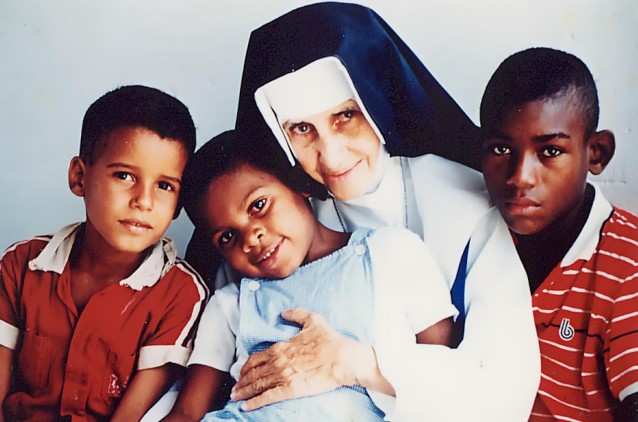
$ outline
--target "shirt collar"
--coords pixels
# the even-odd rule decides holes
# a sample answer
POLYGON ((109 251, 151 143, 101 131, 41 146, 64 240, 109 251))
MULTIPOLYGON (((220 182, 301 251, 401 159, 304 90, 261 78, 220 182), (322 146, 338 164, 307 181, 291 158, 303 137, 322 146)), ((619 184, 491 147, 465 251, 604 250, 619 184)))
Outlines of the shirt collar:
POLYGON ((589 183, 594 187, 595 193, 594 200, 588 217, 586 222, 577 238, 559 265, 563 268, 573 264, 576 260, 589 260, 595 251, 600 239, 601 226, 608 220, 613 210, 613 208, 609 202, 604 196, 599 187, 592 183, 589 183))
MULTIPOLYGON (((168 238, 163 238, 154 245, 151 252, 137 269, 127 278, 118 282, 122 286, 127 286, 135 290, 140 290, 144 287, 151 287, 162 277, 166 274, 175 263, 177 258, 176 248, 172 240, 168 238)), ((82 223, 75 223, 64 227, 56 233, 37 257, 29 262, 29 268, 33 271, 49 271, 62 274, 68 260, 79 228, 82 223)))

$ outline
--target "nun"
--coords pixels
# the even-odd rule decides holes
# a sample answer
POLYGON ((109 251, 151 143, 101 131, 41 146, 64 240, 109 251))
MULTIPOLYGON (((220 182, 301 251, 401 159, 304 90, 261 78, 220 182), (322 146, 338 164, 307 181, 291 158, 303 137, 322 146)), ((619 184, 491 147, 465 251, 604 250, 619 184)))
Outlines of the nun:
MULTIPOLYGON (((391 343, 375 345, 376 367, 395 392, 381 404, 387 421, 435 420, 454 421, 527 421, 539 382, 540 362, 527 279, 507 228, 489 201, 481 174, 475 170, 480 157, 479 130, 390 26, 372 10, 356 4, 328 2, 300 7, 260 27, 251 34, 244 64, 236 126, 238 133, 268 160, 276 160, 306 178, 312 207, 321 222, 334 230, 351 231, 359 227, 401 226, 418 234, 432 249, 451 290, 452 299, 459 312, 456 322, 461 343, 455 348, 431 345, 415 345, 407 350, 391 343)), ((250 356, 232 393, 232 400, 247 400, 243 407, 248 410, 283 400, 314 394, 340 386, 340 374, 348 373, 346 343, 308 313, 300 312, 293 322, 303 327, 296 337, 250 356)), ((195 232, 186 257, 218 287, 236 278, 228 266, 211 263, 208 243, 195 232)))

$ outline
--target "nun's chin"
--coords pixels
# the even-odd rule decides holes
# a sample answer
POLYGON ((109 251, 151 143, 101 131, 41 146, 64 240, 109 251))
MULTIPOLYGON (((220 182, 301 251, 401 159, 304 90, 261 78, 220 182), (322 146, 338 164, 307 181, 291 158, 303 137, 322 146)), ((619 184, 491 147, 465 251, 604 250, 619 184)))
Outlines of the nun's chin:
POLYGON ((324 185, 333 197, 341 201, 347 201, 360 198, 376 190, 386 172, 389 156, 383 148, 379 148, 377 152, 367 155, 359 156, 346 171, 341 171, 337 174, 327 171, 319 170, 313 174, 313 178, 324 185))
POLYGON ((373 170, 369 166, 369 162, 365 160, 359 160, 346 170, 337 174, 325 172, 320 172, 316 175, 319 177, 318 181, 324 185, 333 197, 341 201, 346 201, 358 198, 365 194, 369 186, 374 174, 373 170))

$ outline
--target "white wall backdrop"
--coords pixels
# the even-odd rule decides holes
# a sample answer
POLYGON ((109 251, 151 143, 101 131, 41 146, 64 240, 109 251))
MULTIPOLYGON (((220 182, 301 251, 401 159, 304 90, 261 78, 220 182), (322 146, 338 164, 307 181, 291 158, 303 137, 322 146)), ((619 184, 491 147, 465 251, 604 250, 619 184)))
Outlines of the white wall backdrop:
MULTIPOLYGON (((81 121, 86 108, 102 94, 120 85, 141 84, 157 87, 180 98, 189 108, 197 125, 198 146, 234 124, 243 59, 250 31, 293 8, 313 1, 293 0, 160 0, 99 2, 84 0, 0 0, 0 248, 33 235, 53 232, 62 225, 84 219, 82 201, 69 192, 65 178, 69 159, 78 152, 81 121)), ((638 5, 635 0, 450 0, 360 0, 374 9, 397 31, 476 123, 482 90, 498 64, 511 53, 532 46, 549 46, 572 52, 585 60, 597 80, 601 104, 600 128, 610 128, 616 133, 618 147, 614 161, 597 180, 612 201, 638 214, 638 149, 635 132, 638 113, 638 5)), ((183 252, 193 227, 183 214, 168 231, 183 252)))

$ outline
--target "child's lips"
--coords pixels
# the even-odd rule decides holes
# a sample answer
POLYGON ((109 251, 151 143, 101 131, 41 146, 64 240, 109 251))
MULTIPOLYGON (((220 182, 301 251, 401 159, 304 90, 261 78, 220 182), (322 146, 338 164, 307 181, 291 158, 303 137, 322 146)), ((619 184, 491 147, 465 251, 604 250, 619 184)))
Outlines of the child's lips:
POLYGON ((537 211, 540 207, 539 203, 529 198, 525 197, 519 197, 515 198, 506 199, 505 204, 506 208, 510 214, 515 215, 527 215, 532 214, 537 211))
POLYGON ((136 219, 123 219, 117 221, 125 227, 125 228, 134 233, 142 233, 153 228, 151 225, 145 221, 136 219))
POLYGON ((281 244, 283 240, 279 240, 278 242, 263 249, 262 250, 257 260, 257 265, 269 265, 276 261, 278 257, 281 244))

